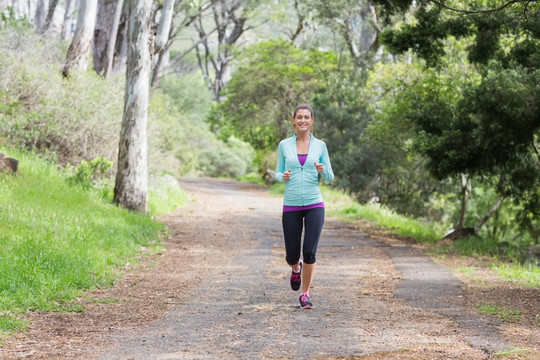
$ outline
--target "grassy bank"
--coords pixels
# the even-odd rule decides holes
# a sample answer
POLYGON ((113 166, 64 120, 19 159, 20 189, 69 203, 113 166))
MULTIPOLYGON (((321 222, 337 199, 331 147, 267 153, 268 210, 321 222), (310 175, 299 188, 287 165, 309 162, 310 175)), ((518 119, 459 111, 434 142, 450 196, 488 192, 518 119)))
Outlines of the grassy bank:
MULTIPOLYGON (((377 225, 387 228, 391 233, 410 237, 422 242, 427 242, 432 243, 442 238, 443 230, 437 227, 433 224, 428 224, 399 214, 386 207, 376 204, 360 204, 353 198, 342 191, 336 190, 326 186, 321 186, 327 215, 335 217, 348 222, 353 222, 359 219, 365 219, 377 225)), ((282 195, 284 191, 284 184, 276 183, 270 189, 271 194, 282 195)))
POLYGON ((26 324, 16 315, 33 310, 47 311, 51 310, 82 311, 75 299, 85 290, 111 285, 119 274, 117 269, 133 259, 142 249, 159 247, 159 234, 164 228, 150 217, 130 212, 115 206, 99 192, 69 183, 65 172, 57 170, 55 165, 43 161, 32 155, 17 153, 10 149, 0 149, 0 151, 19 159, 19 173, 15 175, 0 174, 0 218, 2 231, 0 235, 0 334, 24 328, 26 324))

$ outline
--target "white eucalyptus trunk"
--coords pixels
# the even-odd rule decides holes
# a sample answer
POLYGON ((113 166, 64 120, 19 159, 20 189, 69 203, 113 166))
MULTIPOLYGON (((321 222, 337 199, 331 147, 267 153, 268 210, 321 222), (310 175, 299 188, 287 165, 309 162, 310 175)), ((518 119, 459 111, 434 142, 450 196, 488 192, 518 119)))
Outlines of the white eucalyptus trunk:
POLYGON ((110 43, 110 39, 112 34, 112 28, 114 21, 115 11, 117 3, 117 0, 98 0, 98 6, 96 22, 94 31, 93 50, 92 52, 94 69, 98 75, 104 75, 108 64, 107 53, 108 55, 108 47, 110 43))
POLYGON ((161 17, 158 26, 157 33, 155 41, 155 53, 159 52, 164 47, 167 42, 169 38, 169 34, 171 29, 172 19, 174 12, 174 4, 175 0, 164 0, 163 7, 161 13, 161 17))
POLYGON ((74 36, 67 53, 66 60, 62 73, 67 78, 73 70, 86 70, 88 66, 89 57, 91 49, 96 19, 97 7, 97 0, 80 0, 79 12, 77 20, 77 27, 74 36))
POLYGON ((38 0, 37 3, 34 21, 34 27, 36 31, 36 32, 41 33, 43 27, 45 23, 48 10, 49 6, 49 1, 47 0, 38 0))
POLYGON ((111 33, 109 40, 109 43, 107 47, 107 65, 105 71, 105 78, 109 77, 113 70, 114 55, 116 46, 116 40, 118 36, 118 32, 122 10, 124 0, 117 0, 111 33))
POLYGON ((46 33, 49 29, 53 21, 54 14, 57 7, 58 3, 59 0, 51 0, 47 13, 47 14, 44 25, 43 26, 40 30, 40 34, 46 33))
POLYGON ((148 187, 147 139, 147 127, 149 84, 149 79, 151 64, 149 41, 151 5, 152 0, 130 0, 130 11, 128 27, 128 49, 126 75, 125 106, 120 135, 118 163, 114 193, 114 202, 128 209, 147 213, 148 187))
POLYGON ((68 39, 68 38, 71 34, 71 28, 73 11, 75 3, 75 0, 66 0, 65 8, 64 17, 61 29, 61 39, 64 40, 68 39))

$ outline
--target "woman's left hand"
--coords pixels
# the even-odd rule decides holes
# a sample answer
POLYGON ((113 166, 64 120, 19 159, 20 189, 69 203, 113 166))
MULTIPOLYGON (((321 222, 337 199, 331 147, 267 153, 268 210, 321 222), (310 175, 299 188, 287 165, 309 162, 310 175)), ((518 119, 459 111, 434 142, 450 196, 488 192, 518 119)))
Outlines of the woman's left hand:
POLYGON ((315 162, 314 164, 316 169, 318 173, 322 173, 324 170, 324 165, 321 163, 319 163, 315 162))

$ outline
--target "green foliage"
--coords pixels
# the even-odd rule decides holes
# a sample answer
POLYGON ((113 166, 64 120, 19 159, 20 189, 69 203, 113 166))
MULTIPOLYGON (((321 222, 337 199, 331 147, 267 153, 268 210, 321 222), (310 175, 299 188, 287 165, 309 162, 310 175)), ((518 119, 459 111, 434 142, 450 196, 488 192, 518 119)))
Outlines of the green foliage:
POLYGON ((10 148, 2 151, 19 160, 19 174, 15 176, 0 175, 0 217, 2 221, 2 231, 0 235, 0 314, 4 331, 23 325, 12 317, 30 310, 43 310, 82 311, 76 300, 83 290, 110 285, 118 275, 117 269, 128 262, 133 262, 143 248, 155 248, 160 245, 158 236, 163 227, 146 216, 124 210, 103 199, 96 192, 69 185, 65 172, 57 170, 56 166, 25 153, 19 153, 10 148))
POLYGON ((23 18, 17 19, 15 15, 13 6, 9 6, 6 10, 3 10, 0 14, 0 30, 3 28, 27 29, 32 29, 32 26, 26 17, 26 13, 23 18))
POLYGON ((399 214, 390 208, 379 204, 370 203, 366 204, 361 204, 353 197, 342 191, 323 186, 322 190, 325 201, 325 206, 329 215, 338 217, 347 221, 353 221, 359 219, 363 219, 385 228, 391 233, 409 237, 421 242, 433 243, 441 238, 443 232, 437 224, 419 221, 419 220, 399 214))
MULTIPOLYGON (((463 91, 463 96, 453 109, 445 103, 428 103, 426 110, 422 109, 417 122, 423 134, 418 143, 419 151, 426 154, 430 159, 429 167, 436 176, 442 177, 463 172, 475 174, 499 173, 499 167, 509 167, 505 172, 513 168, 521 169, 532 173, 534 178, 538 170, 526 166, 527 161, 520 161, 530 156, 529 152, 533 150, 531 146, 535 132, 540 128, 540 122, 536 115, 539 111, 537 104, 540 99, 536 85, 540 79, 538 71, 531 73, 523 68, 503 69, 498 63, 492 63, 486 70, 480 84, 468 84, 463 91), (447 115, 439 122, 435 116, 427 116, 433 110, 447 115)), ((524 189, 529 186, 519 186, 524 189)))
POLYGON ((151 140, 149 145, 155 150, 150 159, 150 167, 153 173, 158 173, 162 171, 180 176, 189 175, 223 176, 236 177, 244 175, 252 171, 253 149, 249 144, 234 137, 219 139, 209 129, 206 120, 207 115, 211 108, 211 97, 198 73, 177 78, 170 77, 163 80, 160 89, 152 95, 150 107, 150 114, 154 121, 150 125, 151 140))
MULTIPOLYGON (((410 49, 424 59, 429 66, 434 66, 440 64, 440 59, 447 53, 444 44, 445 39, 452 37, 460 39, 473 39, 468 49, 468 58, 471 62, 481 65, 487 64, 490 59, 496 59, 505 63, 512 68, 516 62, 525 67, 537 67, 538 62, 534 63, 532 59, 537 59, 540 54, 537 44, 540 39, 539 25, 540 19, 535 2, 517 2, 498 11, 480 11, 484 10, 492 10, 500 7, 505 1, 481 2, 474 4, 458 2, 453 3, 444 2, 447 6, 469 12, 468 14, 452 11, 439 4, 427 0, 418 2, 418 8, 415 12, 412 20, 396 28, 385 30, 381 35, 381 42, 389 47, 393 53, 403 53, 410 49)), ((387 0, 374 1, 381 4, 385 9, 389 9, 387 0)), ((393 13, 402 11, 408 7, 404 6, 391 9, 393 13)), ((403 4, 412 4, 412 1, 403 0, 403 4)))
POLYGON ((486 237, 474 236, 470 236, 458 240, 454 242, 451 250, 460 255, 474 257, 487 257, 502 261, 513 261, 517 263, 521 260, 521 255, 517 246, 507 243, 500 243, 496 240, 487 236, 486 237))
MULTIPOLYGON (((389 148, 394 148, 395 159, 399 159, 398 169, 407 163, 402 160, 420 156, 425 159, 425 166, 434 177, 449 185, 461 174, 467 174, 475 186, 496 190, 491 203, 483 205, 481 210, 475 207, 480 202, 472 201, 467 216, 469 220, 483 216, 500 195, 509 198, 512 203, 504 206, 494 216, 495 221, 489 221, 487 233, 496 238, 519 239, 521 244, 527 244, 531 238, 537 239, 540 177, 539 159, 536 145, 540 123, 537 116, 538 90, 536 85, 539 81, 537 70, 516 65, 510 68, 501 61, 491 61, 477 72, 466 63, 460 66, 457 59, 465 57, 463 44, 447 39, 444 52, 453 56, 438 59, 440 67, 434 70, 408 65, 386 65, 393 68, 404 67, 409 68, 407 72, 398 71, 393 78, 387 79, 382 75, 386 72, 380 67, 370 75, 369 87, 375 91, 375 105, 371 110, 375 117, 369 128, 370 135, 389 148)), ((444 188, 438 188, 438 192, 444 193, 444 188)))
POLYGON ((112 167, 112 163, 103 157, 99 157, 94 159, 89 162, 83 160, 75 169, 73 176, 68 177, 68 181, 73 184, 78 184, 87 189, 103 178, 112 167))
POLYGON ((408 116, 418 134, 413 140, 415 150, 428 158, 427 167, 433 175, 440 179, 464 173, 471 175, 498 179, 497 190, 499 194, 510 198, 517 204, 526 204, 522 208, 527 215, 521 213, 521 219, 534 219, 530 222, 524 221, 529 226, 540 217, 540 209, 532 207, 528 204, 534 203, 540 184, 540 170, 539 157, 534 147, 535 135, 540 129, 540 121, 537 116, 539 99, 537 85, 540 79, 538 71, 531 72, 521 68, 505 69, 495 62, 487 67, 481 82, 477 84, 468 84, 464 89, 462 98, 453 107, 445 101, 438 101, 435 97, 425 98, 416 105, 414 113, 408 116))
POLYGON ((266 150, 276 148, 279 141, 288 136, 292 132, 291 121, 293 108, 300 103, 309 103, 313 96, 314 92, 319 86, 324 75, 334 64, 334 54, 314 50, 304 51, 295 48, 287 42, 281 41, 267 41, 252 46, 242 52, 242 58, 239 62, 237 70, 226 91, 226 100, 212 111, 209 120, 213 129, 221 139, 226 139, 233 135, 249 143, 257 150, 266 150))

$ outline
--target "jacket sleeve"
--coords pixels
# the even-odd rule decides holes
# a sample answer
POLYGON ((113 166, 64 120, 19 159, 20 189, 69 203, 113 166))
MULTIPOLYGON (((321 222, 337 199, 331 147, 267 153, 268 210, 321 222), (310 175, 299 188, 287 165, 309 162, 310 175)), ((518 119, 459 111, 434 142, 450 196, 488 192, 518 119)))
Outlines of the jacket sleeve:
POLYGON ((275 179, 279 182, 284 182, 283 178, 283 174, 285 170, 285 160, 283 146, 284 148, 283 142, 280 142, 279 146, 278 147, 278 152, 276 170, 274 175, 275 179))
POLYGON ((331 183, 332 182, 334 178, 334 174, 331 165, 329 154, 325 143, 323 141, 323 149, 320 160, 319 162, 323 164, 324 166, 324 170, 321 174, 322 177, 326 182, 331 183))

